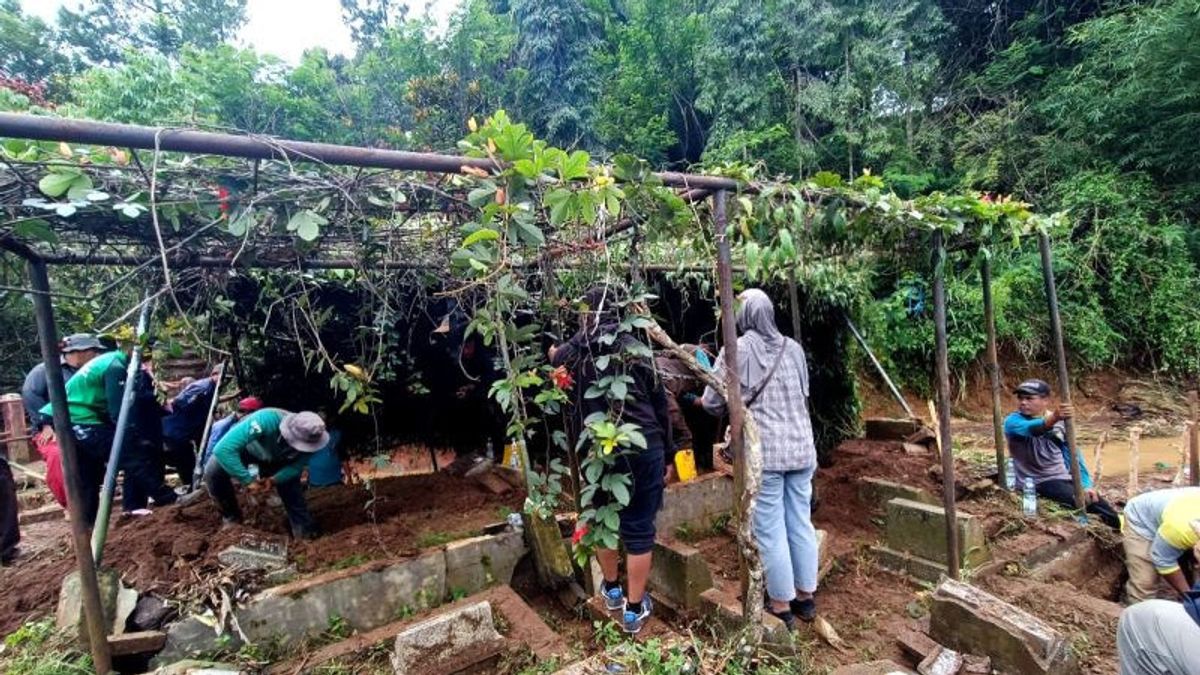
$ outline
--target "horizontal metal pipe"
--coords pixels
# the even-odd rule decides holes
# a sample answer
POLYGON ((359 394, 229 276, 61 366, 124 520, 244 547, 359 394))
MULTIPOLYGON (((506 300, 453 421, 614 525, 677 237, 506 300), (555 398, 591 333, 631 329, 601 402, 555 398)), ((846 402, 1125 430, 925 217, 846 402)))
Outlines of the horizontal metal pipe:
MULTIPOLYGON (((500 166, 491 159, 340 145, 221 133, 112 123, 0 112, 0 137, 9 137, 166 151, 209 154, 256 159, 282 159, 361 167, 458 174, 466 167, 488 171, 496 170, 500 166)), ((657 173, 664 184, 677 187, 737 190, 742 186, 737 181, 728 178, 672 172, 657 173)))

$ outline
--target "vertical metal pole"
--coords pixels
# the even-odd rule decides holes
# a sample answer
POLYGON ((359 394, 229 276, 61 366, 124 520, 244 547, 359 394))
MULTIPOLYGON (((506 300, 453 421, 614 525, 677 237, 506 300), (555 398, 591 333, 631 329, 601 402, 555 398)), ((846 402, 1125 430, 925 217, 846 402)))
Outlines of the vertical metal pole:
POLYGON ((107 536, 117 473, 124 444, 128 431, 136 384, 141 365, 141 348, 140 338, 146 334, 152 303, 148 294, 144 297, 138 323, 135 340, 126 369, 126 376, 121 403, 101 493, 96 521, 92 534, 92 553, 97 565, 101 564, 103 549, 107 536))
POLYGON ((1005 466, 1006 442, 1003 430, 1003 415, 1001 405, 1001 393, 1002 385, 999 365, 993 301, 990 258, 988 254, 984 254, 980 262, 980 271, 987 339, 987 361, 986 365, 990 380, 992 408, 992 416, 998 484, 1004 485, 1006 470, 1005 466))
MULTIPOLYGON (((746 513, 745 506, 746 466, 743 443, 744 404, 741 393, 737 356, 737 334, 735 312, 735 298, 732 283, 731 247, 726 235, 727 219, 727 194, 725 190, 718 190, 713 197, 715 237, 718 251, 717 268, 722 337, 725 359, 725 370, 730 429, 730 449, 734 459, 734 511, 741 520, 746 513)), ((742 557, 740 567, 741 584, 744 594, 749 584, 747 561, 742 557)))
POLYGON ((1200 486, 1200 394, 1196 390, 1188 391, 1188 399, 1192 424, 1190 429, 1189 438, 1190 484, 1194 486, 1200 486))
POLYGON ((85 520, 75 437, 71 428, 66 396, 57 343, 58 339, 50 296, 50 288, 46 265, 42 260, 27 260, 32 288, 36 291, 32 296, 56 435, 60 450, 68 498, 68 507, 73 546, 80 575, 83 615, 87 629, 93 662, 97 673, 105 674, 111 671, 111 659, 97 577, 85 520))
POLYGON ((955 473, 951 432, 951 404, 948 359, 948 343, 946 322, 945 271, 946 254, 942 231, 933 232, 934 266, 933 290, 935 307, 934 315, 936 350, 936 366, 938 401, 938 423, 942 454, 943 503, 946 519, 946 533, 949 577, 958 580, 960 575, 960 563, 955 490, 955 473))
MULTIPOLYGON (((1049 237, 1045 232, 1040 232, 1038 236, 1045 291, 1048 307, 1052 337, 1056 353, 1060 398, 1062 403, 1067 404, 1071 403, 1071 393, 1066 355, 1061 325, 1061 318, 1058 304, 1049 237)), ((1070 454, 1070 470, 1075 494, 1076 508, 1082 509, 1086 506, 1079 465, 1079 451, 1076 440, 1074 419, 1065 419, 1065 425, 1070 454)))

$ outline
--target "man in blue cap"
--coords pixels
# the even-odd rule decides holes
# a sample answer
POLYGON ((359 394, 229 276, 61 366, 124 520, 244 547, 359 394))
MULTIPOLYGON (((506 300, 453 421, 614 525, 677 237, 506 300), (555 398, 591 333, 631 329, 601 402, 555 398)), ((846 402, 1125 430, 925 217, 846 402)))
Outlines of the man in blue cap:
MULTIPOLYGON (((1063 403, 1052 408, 1051 388, 1044 380, 1030 379, 1021 383, 1014 391, 1018 401, 1018 409, 1006 418, 1004 427, 1009 453, 1017 473, 1018 487, 1027 477, 1034 482, 1038 496, 1069 508, 1075 508, 1074 486, 1070 468, 1071 453, 1066 440, 1064 421, 1073 417, 1074 409, 1071 404, 1063 403)), ((1087 512, 1095 514, 1106 524, 1115 529, 1120 527, 1119 518, 1111 505, 1097 494, 1081 455, 1078 461, 1082 484, 1085 491, 1087 512)))

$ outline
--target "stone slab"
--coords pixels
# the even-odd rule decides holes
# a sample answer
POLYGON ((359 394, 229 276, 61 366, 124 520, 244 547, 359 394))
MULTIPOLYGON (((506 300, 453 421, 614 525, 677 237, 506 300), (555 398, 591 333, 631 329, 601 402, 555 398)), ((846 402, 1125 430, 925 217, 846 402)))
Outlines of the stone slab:
MULTIPOLYGON (((73 571, 63 579, 60 589, 59 600, 56 612, 56 624, 61 629, 75 628, 81 644, 87 644, 88 634, 82 618, 82 592, 79 571, 73 571)), ((124 599, 120 598, 122 588, 119 575, 116 571, 108 568, 101 568, 97 574, 100 598, 107 632, 113 633, 117 623, 119 609, 123 611, 128 603, 128 593, 124 599)), ((127 613, 121 617, 120 628, 123 629, 127 613)), ((136 593, 134 593, 134 604, 136 604, 136 593)))
POLYGON ((713 587, 713 580, 708 566, 699 550, 687 544, 676 542, 660 543, 655 544, 650 580, 651 587, 660 596, 664 596, 684 611, 698 610, 701 604, 700 594, 713 587))
POLYGON ((917 670, 920 675, 957 675, 964 664, 963 655, 953 650, 945 648, 939 645, 918 664, 917 670))
POLYGON ((1078 667, 1066 638, 1052 627, 1036 617, 996 597, 968 584, 947 579, 940 584, 931 597, 930 622, 930 637, 940 643, 959 652, 988 655, 997 670, 1028 674, 1048 674, 1061 675, 1078 673, 1078 667))
POLYGON ((919 420, 909 419, 877 418, 867 418, 864 423, 866 439, 878 441, 904 441, 910 436, 920 431, 923 425, 919 420))
POLYGON ((455 672, 498 653, 504 642, 494 626, 491 608, 488 602, 480 602, 443 613, 412 626, 396 636, 392 664, 396 675, 411 673, 431 674, 455 672))
MULTIPOLYGON (((732 633, 741 629, 745 622, 740 600, 717 588, 713 588, 701 593, 702 615, 713 618, 727 630, 732 633)), ((764 611, 762 620, 764 632, 763 641, 767 646, 791 645, 794 637, 782 621, 764 611)))
POLYGON ((670 534, 676 532, 682 525, 706 530, 715 518, 731 511, 733 507, 734 493, 732 478, 722 473, 714 472, 700 476, 690 482, 670 484, 664 491, 663 505, 656 518, 656 527, 659 533, 670 534))
POLYGON ((927 560, 914 555, 882 546, 873 546, 871 550, 881 568, 898 574, 902 574, 917 580, 935 584, 948 574, 948 569, 946 565, 927 560))
MULTIPOLYGON (((948 560, 945 513, 942 507, 906 499, 896 498, 886 503, 886 543, 889 548, 911 554, 944 565, 948 560)), ((981 523, 974 515, 958 512, 957 519, 959 533, 960 563, 965 568, 976 568, 991 558, 981 523)))
POLYGON ((248 571, 252 570, 271 571, 282 569, 287 565, 287 557, 286 550, 281 553, 275 551, 243 545, 233 545, 219 552, 217 557, 220 564, 230 567, 248 571))
POLYGON ((845 665, 839 667, 832 671, 833 675, 916 675, 913 671, 890 660, 880 660, 864 663, 845 665))
POLYGON ((881 509, 886 507, 887 502, 897 498, 935 505, 940 502, 927 491, 917 487, 874 477, 864 477, 859 479, 859 496, 866 503, 874 505, 881 509))
POLYGON ((450 543, 445 546, 446 587, 449 594, 453 595, 457 593, 473 594, 495 584, 507 584, 511 581, 514 570, 519 560, 528 552, 523 535, 516 532, 505 532, 500 534, 480 536, 450 543))

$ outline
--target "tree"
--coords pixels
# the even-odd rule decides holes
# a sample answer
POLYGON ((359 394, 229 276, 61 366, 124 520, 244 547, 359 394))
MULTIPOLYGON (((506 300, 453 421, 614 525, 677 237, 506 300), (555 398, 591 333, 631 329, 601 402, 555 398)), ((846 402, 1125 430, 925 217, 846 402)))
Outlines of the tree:
POLYGON ((408 2, 401 0, 340 0, 344 23, 350 28, 353 39, 360 49, 377 44, 381 37, 389 31, 405 22, 408 14, 408 2))
POLYGON ((0 74, 9 78, 17 78, 31 84, 45 84, 66 70, 67 61, 58 50, 52 29, 37 17, 24 15, 17 0, 0 0, 0 74))
POLYGON ((594 138, 593 115, 599 80, 593 53, 602 46, 600 18, 592 6, 582 0, 513 0, 512 9, 517 32, 515 62, 520 69, 516 105, 521 117, 547 141, 560 147, 591 146, 594 138))
POLYGON ((185 46, 204 48, 224 43, 233 38, 246 21, 246 0, 82 0, 74 11, 66 6, 59 8, 58 22, 62 41, 72 48, 76 59, 87 64, 111 65, 120 62, 125 49, 149 49, 168 57, 177 57, 185 46))

